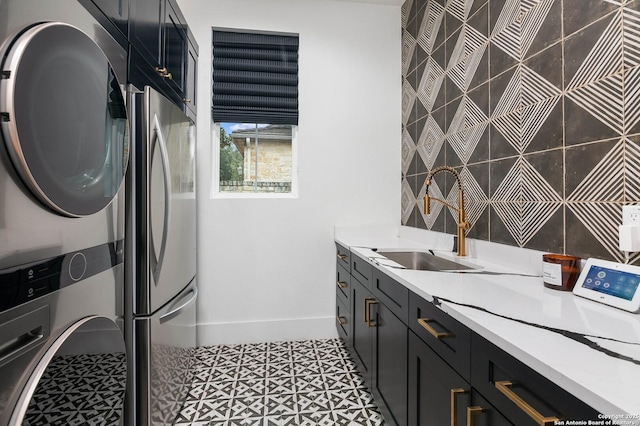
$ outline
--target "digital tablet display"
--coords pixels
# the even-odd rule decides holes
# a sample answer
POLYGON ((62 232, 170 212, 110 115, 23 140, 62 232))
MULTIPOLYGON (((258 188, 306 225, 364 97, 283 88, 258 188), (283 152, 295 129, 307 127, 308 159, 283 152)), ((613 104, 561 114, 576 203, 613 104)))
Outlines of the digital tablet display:
POLYGON ((611 269, 596 265, 591 265, 582 283, 582 287, 619 298, 631 301, 633 298, 640 283, 640 275, 624 271, 611 269))
POLYGON ((573 294, 635 313, 640 311, 640 266, 590 258, 582 270, 573 289, 573 294))

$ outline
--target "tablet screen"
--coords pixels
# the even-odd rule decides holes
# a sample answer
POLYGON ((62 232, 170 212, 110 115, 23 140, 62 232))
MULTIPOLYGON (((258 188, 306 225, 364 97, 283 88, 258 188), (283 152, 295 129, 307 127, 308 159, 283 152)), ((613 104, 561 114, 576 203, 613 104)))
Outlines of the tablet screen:
POLYGON ((640 275, 618 270, 610 269, 592 264, 582 284, 583 288, 589 289, 616 297, 625 300, 631 301, 640 283, 640 275))

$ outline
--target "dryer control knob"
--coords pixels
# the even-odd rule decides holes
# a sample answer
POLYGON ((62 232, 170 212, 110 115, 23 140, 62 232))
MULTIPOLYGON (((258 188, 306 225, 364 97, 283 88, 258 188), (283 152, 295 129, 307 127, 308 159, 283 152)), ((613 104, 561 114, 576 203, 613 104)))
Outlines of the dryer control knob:
POLYGON ((69 274, 73 281, 77 281, 83 278, 87 269, 87 261, 86 257, 83 253, 79 252, 74 254, 69 263, 69 274))

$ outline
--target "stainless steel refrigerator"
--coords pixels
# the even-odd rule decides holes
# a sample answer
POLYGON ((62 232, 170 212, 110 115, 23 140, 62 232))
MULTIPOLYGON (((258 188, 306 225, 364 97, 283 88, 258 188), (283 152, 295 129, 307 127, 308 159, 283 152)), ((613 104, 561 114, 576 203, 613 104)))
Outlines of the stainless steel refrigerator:
POLYGON ((196 276, 195 131, 193 123, 180 109, 152 88, 146 87, 142 92, 130 87, 130 105, 133 119, 131 160, 127 174, 126 269, 126 338, 129 354, 129 384, 126 408, 127 424, 146 425, 171 425, 179 413, 191 384, 191 363, 196 342, 195 315, 197 293, 196 276))

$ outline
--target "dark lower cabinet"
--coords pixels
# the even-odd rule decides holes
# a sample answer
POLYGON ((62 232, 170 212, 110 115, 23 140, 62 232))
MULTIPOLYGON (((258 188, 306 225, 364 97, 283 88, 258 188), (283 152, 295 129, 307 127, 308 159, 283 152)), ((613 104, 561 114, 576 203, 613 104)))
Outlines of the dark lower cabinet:
POLYGON ((368 384, 371 383, 373 359, 373 336, 370 315, 372 307, 376 302, 370 291, 363 286, 353 275, 351 278, 351 290, 352 336, 352 356, 365 380, 368 384))
POLYGON ((373 372, 371 380, 371 390, 378 405, 384 417, 389 424, 407 425, 407 345, 408 327, 385 305, 379 302, 375 307, 373 326, 373 372))
POLYGON ((351 348, 351 335, 352 331, 351 330, 352 326, 351 321, 351 315, 348 309, 341 299, 337 297, 336 302, 336 324, 338 332, 340 337, 345 343, 347 347, 351 348))
POLYGON ((353 330, 352 341, 352 355, 358 367, 374 397, 379 408, 388 424, 401 426, 406 425, 407 410, 406 404, 407 390, 407 334, 408 330, 405 324, 392 313, 385 305, 380 303, 368 289, 352 275, 351 279, 352 323, 353 330))
POLYGON ((448 315, 445 311, 419 296, 342 246, 338 245, 336 307, 338 332, 350 348, 351 354, 385 419, 386 424, 400 426, 504 426, 553 425, 556 420, 598 419, 598 413, 586 404, 448 315))
POLYGON ((453 393, 456 389, 467 392, 469 388, 468 383, 463 379, 450 367, 435 354, 432 349, 418 338, 414 333, 409 332, 408 395, 409 426, 456 425, 452 420, 454 416, 460 419, 464 418, 464 406, 453 393))
POLYGON ((484 338, 474 333, 472 337, 472 354, 471 381, 474 387, 480 390, 484 396, 517 426, 552 425, 558 420, 598 420, 598 412, 577 398, 488 341, 484 338))
POLYGON ((463 426, 467 425, 486 426, 512 426, 512 424, 493 407, 452 368, 444 361, 426 344, 412 332, 409 332, 408 354, 409 358, 408 373, 408 425, 413 426, 463 426))

